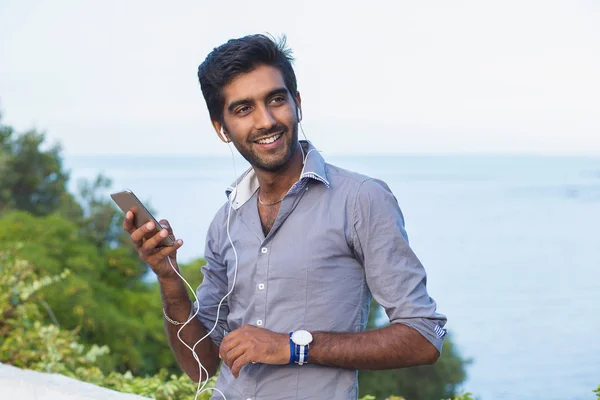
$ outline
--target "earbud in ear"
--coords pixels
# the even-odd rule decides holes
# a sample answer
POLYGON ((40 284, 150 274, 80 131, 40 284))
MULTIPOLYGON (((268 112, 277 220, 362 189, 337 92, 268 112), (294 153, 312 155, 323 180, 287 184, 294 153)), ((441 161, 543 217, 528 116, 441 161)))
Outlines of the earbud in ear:
POLYGON ((227 138, 227 137, 225 133, 224 128, 225 127, 221 126, 220 135, 223 141, 224 141, 228 143, 231 141, 227 138))
POLYGON ((297 106, 297 111, 298 121, 299 123, 302 119, 302 113, 300 108, 298 107, 297 106))

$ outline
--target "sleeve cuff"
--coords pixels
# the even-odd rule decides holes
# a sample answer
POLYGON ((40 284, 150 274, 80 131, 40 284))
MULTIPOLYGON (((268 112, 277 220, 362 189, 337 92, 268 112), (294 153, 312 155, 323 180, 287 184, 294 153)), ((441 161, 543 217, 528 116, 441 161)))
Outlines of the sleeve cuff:
POLYGON ((408 320, 396 320, 391 323, 399 323, 410 327, 416 330, 432 344, 441 354, 443 343, 447 330, 443 328, 444 324, 441 324, 434 320, 422 319, 412 319, 408 320))

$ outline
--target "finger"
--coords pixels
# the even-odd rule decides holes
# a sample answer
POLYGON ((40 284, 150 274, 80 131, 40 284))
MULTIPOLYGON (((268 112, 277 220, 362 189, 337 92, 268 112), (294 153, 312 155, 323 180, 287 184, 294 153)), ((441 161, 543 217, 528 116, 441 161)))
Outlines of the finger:
POLYGON ((167 229, 161 229, 160 231, 145 241, 143 243, 142 247, 142 251, 146 253, 151 253, 157 250, 157 246, 159 248, 162 242, 168 235, 167 229))
POLYGON ((244 354, 246 350, 244 346, 238 346, 233 348, 225 354, 225 357, 223 358, 223 362, 231 369, 234 363, 238 358, 244 354))
POLYGON ((219 358, 223 359, 224 355, 233 347, 229 344, 231 343, 230 337, 231 337, 233 332, 230 332, 226 335, 225 335, 219 347, 219 358))
POLYGON ((123 226, 124 230, 131 234, 135 229, 134 222, 133 224, 134 217, 134 213, 130 210, 126 212, 125 217, 123 222, 123 226))
POLYGON ((252 361, 251 357, 248 353, 244 353, 239 357, 237 358, 230 369, 235 378, 237 378, 243 366, 252 361))
POLYGON ((146 238, 150 238, 153 234, 155 228, 155 224, 151 221, 143 225, 139 228, 134 231, 130 236, 132 241, 137 247, 141 246, 142 239, 146 238))
POLYGON ((148 261, 151 265, 157 264, 157 263, 174 253, 183 245, 183 241, 180 239, 178 239, 173 246, 167 246, 160 248, 160 250, 153 254, 148 261))
POLYGON ((228 333, 224 338, 219 348, 219 357, 224 358, 229 351, 235 347, 239 345, 240 341, 238 337, 240 332, 239 329, 228 333))

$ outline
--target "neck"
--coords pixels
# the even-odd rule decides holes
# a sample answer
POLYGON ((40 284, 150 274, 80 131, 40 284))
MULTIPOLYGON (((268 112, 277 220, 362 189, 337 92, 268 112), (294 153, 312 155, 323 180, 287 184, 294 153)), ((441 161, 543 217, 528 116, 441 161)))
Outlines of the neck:
POLYGON ((302 155, 301 144, 298 142, 294 153, 288 163, 280 169, 276 171, 266 171, 255 168, 255 172, 260 186, 261 198, 264 202, 276 201, 282 198, 298 180, 302 171, 304 161, 302 155))

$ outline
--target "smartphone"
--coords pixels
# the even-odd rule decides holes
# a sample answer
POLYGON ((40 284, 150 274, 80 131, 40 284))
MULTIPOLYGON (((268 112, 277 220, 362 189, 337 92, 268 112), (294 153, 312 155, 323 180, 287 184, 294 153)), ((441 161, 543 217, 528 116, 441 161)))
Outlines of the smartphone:
MULTIPOLYGON (((132 210, 134 214, 134 218, 133 222, 135 227, 138 228, 151 221, 155 226, 155 232, 159 232, 162 229, 160 224, 131 190, 127 189, 110 195, 113 200, 125 214, 130 210, 132 210)), ((175 241, 168 235, 161 243, 162 246, 173 246, 175 241)))

